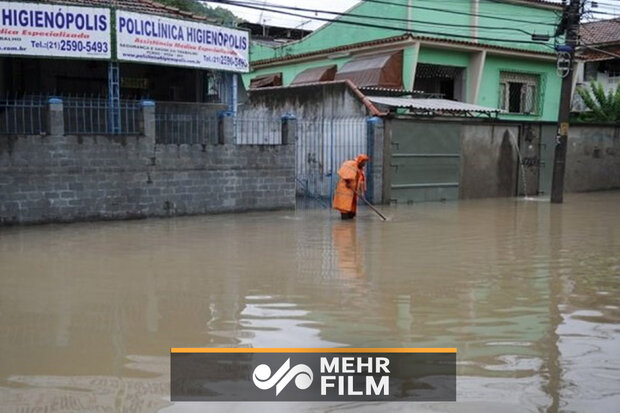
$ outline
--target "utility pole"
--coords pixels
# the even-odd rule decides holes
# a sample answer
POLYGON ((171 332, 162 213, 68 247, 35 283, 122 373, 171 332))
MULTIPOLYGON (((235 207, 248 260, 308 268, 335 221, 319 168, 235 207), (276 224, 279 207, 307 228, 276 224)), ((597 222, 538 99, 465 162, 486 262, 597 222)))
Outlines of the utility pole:
POLYGON ((565 6, 562 20, 555 35, 565 33, 565 45, 558 47, 559 56, 565 55, 568 65, 563 75, 561 90, 559 115, 558 116, 558 127, 555 146, 551 193, 551 203, 563 203, 564 182, 569 121, 572 99, 571 100, 574 68, 574 59, 575 51, 578 41, 578 31, 581 13, 581 0, 570 0, 569 4, 565 6))

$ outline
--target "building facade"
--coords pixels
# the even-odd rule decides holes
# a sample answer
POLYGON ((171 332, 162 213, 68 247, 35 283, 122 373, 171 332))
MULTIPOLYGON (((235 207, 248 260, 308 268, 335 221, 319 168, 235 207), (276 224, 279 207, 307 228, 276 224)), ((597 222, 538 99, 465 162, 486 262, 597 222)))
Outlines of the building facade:
MULTIPOLYGON (((600 82, 605 92, 614 91, 620 82, 620 18, 585 23, 580 26, 580 34, 582 47, 579 56, 575 78, 576 86, 589 88, 590 81, 600 82)), ((575 93, 573 101, 573 110, 579 112, 588 110, 579 95, 575 93)))
POLYGON ((249 37, 247 31, 218 26, 204 17, 148 0, 119 0, 112 3, 105 0, 65 0, 57 2, 0 2, 0 134, 23 133, 38 133, 46 129, 41 120, 22 114, 42 111, 50 97, 61 99, 65 106, 67 131, 73 133, 134 134, 138 133, 137 116, 140 101, 147 99, 157 103, 158 128, 167 135, 162 139, 168 142, 191 143, 180 138, 176 130, 184 130, 206 115, 213 119, 218 111, 236 108, 237 89, 236 85, 237 73, 248 71, 249 37), (178 123, 167 129, 171 121, 178 123))
POLYGON ((296 84, 311 81, 350 79, 360 87, 385 87, 420 92, 431 97, 439 97, 504 110, 501 119, 523 121, 553 121, 557 119, 561 80, 556 73, 556 58, 552 43, 532 41, 532 34, 553 36, 561 14, 561 6, 556 3, 534 0, 476 0, 452 2, 418 0, 374 1, 361 2, 303 39, 281 46, 253 45, 250 58, 253 72, 243 76, 245 85, 271 86, 296 84), (330 79, 329 70, 335 73, 330 79))

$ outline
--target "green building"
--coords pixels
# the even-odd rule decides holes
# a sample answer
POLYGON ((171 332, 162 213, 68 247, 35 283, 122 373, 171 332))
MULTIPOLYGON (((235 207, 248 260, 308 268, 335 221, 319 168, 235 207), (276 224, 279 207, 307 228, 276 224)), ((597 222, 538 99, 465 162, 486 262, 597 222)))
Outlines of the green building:
POLYGON ((287 85, 337 79, 349 79, 362 88, 388 88, 422 92, 428 96, 455 100, 504 110, 501 119, 520 121, 556 121, 558 113, 561 79, 556 73, 556 56, 553 47, 555 29, 561 18, 562 8, 560 4, 541 0, 367 0, 361 2, 301 40, 276 47, 255 42, 251 50, 252 72, 243 76, 246 87, 287 85), (552 38, 547 42, 533 41, 532 34, 548 35, 552 38))

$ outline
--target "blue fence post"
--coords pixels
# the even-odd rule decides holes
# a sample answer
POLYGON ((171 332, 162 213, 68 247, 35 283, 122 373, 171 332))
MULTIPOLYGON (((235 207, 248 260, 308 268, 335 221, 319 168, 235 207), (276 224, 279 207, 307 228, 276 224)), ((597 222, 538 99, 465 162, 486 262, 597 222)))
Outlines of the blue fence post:
POLYGON ((233 136, 237 137, 238 128, 237 124, 238 104, 238 77, 236 73, 231 73, 231 92, 229 110, 233 115, 232 124, 233 132, 233 136))
POLYGON ((48 98, 47 131, 51 136, 63 136, 65 132, 64 121, 64 116, 63 103, 62 99, 55 97, 48 98))
POLYGON ((297 120, 294 114, 286 113, 281 118, 282 125, 281 130, 281 144, 284 145, 294 144, 296 138, 297 120))
POLYGON ((144 137, 150 140, 152 140, 154 144, 156 141, 156 131, 155 102, 151 100, 143 100, 140 102, 141 114, 141 131, 144 137))
POLYGON ((369 201, 374 202, 375 200, 375 165, 378 159, 376 159, 375 146, 378 136, 378 127, 380 127, 382 123, 381 117, 371 117, 366 120, 367 128, 367 153, 371 160, 367 164, 366 172, 367 180, 367 189, 365 195, 369 201))
POLYGON ((117 134, 122 133, 121 124, 120 95, 120 71, 118 62, 108 62, 108 104, 109 128, 108 133, 117 134))

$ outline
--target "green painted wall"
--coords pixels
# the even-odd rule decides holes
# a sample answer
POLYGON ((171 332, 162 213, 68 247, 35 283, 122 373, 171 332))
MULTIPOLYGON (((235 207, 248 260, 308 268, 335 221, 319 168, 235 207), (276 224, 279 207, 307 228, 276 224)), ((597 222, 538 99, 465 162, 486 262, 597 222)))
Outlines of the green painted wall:
MULTIPOLYGON (((387 18, 408 19, 408 0, 390 0, 393 5, 380 4, 369 2, 361 2, 349 10, 350 13, 372 16, 371 18, 360 18, 346 17, 345 19, 373 25, 386 26, 382 28, 364 27, 339 23, 338 19, 320 28, 302 40, 274 48, 254 44, 249 54, 252 61, 310 52, 338 46, 401 35, 407 32, 407 22, 384 20, 387 18)), ((503 30, 479 29, 478 37, 487 37, 493 40, 481 40, 480 43, 493 44, 530 50, 550 51, 549 47, 536 44, 512 43, 511 40, 531 41, 530 33, 552 33, 552 25, 558 18, 554 11, 521 5, 510 4, 499 1, 479 0, 478 14, 492 17, 479 17, 478 25, 501 28, 503 30), (520 19, 526 22, 512 22, 501 20, 507 18, 520 19), (508 39, 504 43, 496 38, 508 39)), ((470 26, 474 20, 470 15, 447 13, 428 9, 448 10, 452 12, 470 13, 474 10, 472 0, 412 0, 411 20, 415 20, 411 25, 411 32, 418 35, 438 38, 449 37, 459 40, 469 40, 460 36, 470 36, 471 32, 470 26), (469 27, 458 27, 446 26, 441 24, 464 25, 469 27)))
MULTIPOLYGON (((557 119, 561 80, 555 73, 555 62, 529 59, 516 55, 512 57, 501 57, 488 50, 477 102, 481 106, 499 107, 499 74, 502 70, 540 75, 539 107, 543 109, 536 115, 501 115, 505 119, 553 121, 557 119)), ((253 44, 250 53, 251 61, 301 54, 351 44, 401 35, 407 31, 407 23, 384 20, 374 18, 358 20, 371 24, 390 26, 390 28, 374 28, 351 26, 336 22, 327 24, 302 40, 275 48, 253 44)), ((551 33, 558 17, 554 10, 505 3, 500 0, 479 0, 478 25, 503 28, 499 30, 478 28, 478 36, 498 39, 530 41, 530 33, 551 33), (530 23, 510 22, 502 19, 509 18, 525 20, 530 23), (486 15, 499 18, 482 17, 486 15)), ((456 40, 467 40, 455 37, 471 35, 471 24, 476 21, 472 16, 442 13, 427 8, 444 9, 469 13, 475 11, 472 0, 412 0, 414 6, 411 11, 411 19, 425 23, 412 23, 412 33, 436 38, 452 37, 456 40), (442 22, 467 26, 462 28, 441 26, 442 22), (431 35, 419 31, 433 31, 439 34, 431 35)), ((414 45, 404 48, 403 73, 403 86, 409 89, 414 83, 412 78, 414 63, 423 63, 456 66, 467 68, 466 77, 468 84, 472 79, 470 65, 472 53, 468 52, 421 46, 418 54, 414 45)), ((247 88, 251 78, 267 73, 282 72, 284 85, 289 85, 296 75, 307 68, 335 64, 340 67, 352 57, 332 59, 323 56, 315 60, 299 63, 284 64, 265 68, 243 75, 243 80, 247 88)), ((363 2, 353 7, 350 12, 358 14, 406 19, 408 15, 407 0, 389 0, 393 5, 363 2)), ((481 40, 479 44, 493 44, 514 48, 550 52, 550 48, 537 44, 519 43, 497 40, 481 40)), ((464 89, 469 95, 469 83, 464 89)))
POLYGON ((561 83, 561 79, 556 73, 556 66, 554 61, 545 62, 520 58, 511 58, 487 55, 478 97, 477 104, 489 107, 499 107, 500 92, 499 87, 500 75, 501 71, 540 75, 539 106, 543 109, 538 115, 532 115, 507 114, 499 116, 503 119, 520 120, 557 121, 561 83))
MULTIPOLYGON (((551 61, 541 61, 519 57, 505 57, 489 54, 486 58, 477 103, 479 105, 489 107, 499 107, 499 92, 500 72, 504 71, 529 74, 535 74, 540 76, 539 99, 539 107, 543 109, 536 115, 501 115, 501 119, 548 121, 557 121, 561 83, 561 78, 557 77, 555 62, 551 61)), ((298 73, 308 68, 313 67, 335 64, 340 68, 351 57, 345 57, 337 59, 328 59, 271 67, 255 71, 243 76, 244 82, 248 85, 251 78, 267 73, 282 72, 284 85, 288 85, 298 73)), ((471 53, 426 48, 422 46, 419 52, 419 63, 437 64, 464 67, 469 67, 471 53)), ((404 51, 403 81, 406 86, 410 82, 415 54, 414 47, 409 47, 404 51)), ((471 77, 467 76, 468 82, 471 77)))
POLYGON ((413 47, 408 47, 403 50, 403 85, 405 89, 409 90, 413 89, 414 80, 413 77, 413 66, 417 61, 419 53, 419 50, 417 50, 413 47))
POLYGON ((451 66, 466 67, 469 65, 469 58, 470 54, 467 52, 462 52, 451 50, 429 48, 422 46, 420 50, 418 63, 422 63, 431 64, 451 66))
MULTIPOLYGON (((471 13, 472 9, 472 2, 469 0, 414 0, 412 11, 411 20, 416 20, 412 24, 412 33, 432 37, 446 37, 461 38, 458 36, 470 36, 470 16, 463 14, 448 13, 436 10, 444 10, 452 12, 467 13, 471 13), (440 26, 440 23, 447 23, 453 25, 461 25, 469 27, 440 26), (439 33, 440 35, 434 34, 439 33)), ((407 8, 403 8, 403 18, 407 18, 407 8)), ((467 40, 462 37, 461 40, 467 40)))
POLYGON ((401 35, 406 31, 406 23, 400 22, 389 22, 380 20, 375 16, 381 16, 385 18, 406 18, 406 8, 401 6, 408 0, 389 0, 396 5, 389 5, 363 2, 350 9, 351 13, 374 16, 370 18, 354 18, 348 17, 344 20, 353 20, 365 24, 394 27, 394 29, 372 28, 360 26, 338 23, 338 19, 321 27, 300 41, 275 48, 261 47, 250 50, 250 57, 251 61, 275 57, 281 57, 293 54, 305 53, 348 44, 361 42, 401 35))
MULTIPOLYGON (((481 15, 488 15, 492 17, 479 17, 478 22, 478 26, 487 26, 504 28, 506 30, 479 29, 479 37, 499 37, 510 40, 531 40, 531 33, 553 35, 555 30, 555 26, 559 21, 561 12, 552 10, 536 8, 504 3, 498 1, 480 0, 478 14, 481 15), (502 21, 493 17, 507 18, 526 21, 527 22, 502 21), (528 33, 520 32, 524 31, 528 33)), ((498 41, 484 41, 485 43, 500 45, 522 49, 542 51, 548 52, 552 50, 552 42, 548 42, 546 46, 535 44, 514 43, 498 41)))

